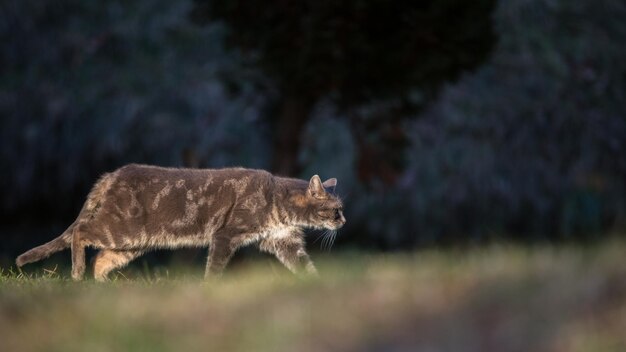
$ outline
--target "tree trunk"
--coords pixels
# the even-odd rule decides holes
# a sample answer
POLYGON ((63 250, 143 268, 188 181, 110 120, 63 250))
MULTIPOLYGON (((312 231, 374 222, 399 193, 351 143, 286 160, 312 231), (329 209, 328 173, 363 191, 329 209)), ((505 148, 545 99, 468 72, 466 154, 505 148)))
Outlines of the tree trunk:
POLYGON ((301 144, 301 137, 309 117, 312 104, 309 100, 298 97, 289 96, 284 98, 280 104, 276 118, 273 119, 273 130, 275 131, 273 141, 273 154, 272 171, 278 175, 289 176, 297 176, 301 170, 298 160, 301 144))

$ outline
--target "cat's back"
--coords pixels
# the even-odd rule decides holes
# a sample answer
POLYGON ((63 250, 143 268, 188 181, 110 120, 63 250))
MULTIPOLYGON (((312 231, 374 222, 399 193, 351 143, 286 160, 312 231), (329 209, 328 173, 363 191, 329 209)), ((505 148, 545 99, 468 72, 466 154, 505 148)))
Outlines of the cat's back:
MULTIPOLYGON (((89 195, 87 209, 103 208, 107 214, 113 214, 122 219, 126 219, 126 223, 134 221, 160 223, 164 220, 173 221, 187 217, 195 219, 197 216, 217 213, 221 208, 250 203, 253 199, 257 203, 266 203, 274 189, 274 177, 269 172, 262 170, 240 168, 206 169, 171 168, 137 164, 129 164, 103 176, 96 184, 89 195)), ((198 223, 204 223, 206 219, 199 219, 198 223)))
POLYGON ((104 177, 109 186, 109 195, 117 195, 130 193, 139 195, 147 200, 165 193, 174 195, 181 192, 187 197, 210 193, 218 193, 226 196, 231 193, 238 197, 248 194, 261 192, 266 193, 271 192, 274 188, 274 176, 265 170, 238 168, 206 169, 172 168, 138 164, 129 164, 118 169, 104 177))
POLYGON ((148 182, 171 182, 179 184, 195 183, 200 182, 205 183, 209 180, 213 183, 219 184, 231 180, 251 180, 255 179, 270 180, 273 176, 268 172, 264 170, 250 169, 238 167, 231 168, 211 169, 201 169, 183 168, 163 167, 140 164, 128 164, 118 169, 111 174, 117 182, 123 182, 130 185, 148 182))

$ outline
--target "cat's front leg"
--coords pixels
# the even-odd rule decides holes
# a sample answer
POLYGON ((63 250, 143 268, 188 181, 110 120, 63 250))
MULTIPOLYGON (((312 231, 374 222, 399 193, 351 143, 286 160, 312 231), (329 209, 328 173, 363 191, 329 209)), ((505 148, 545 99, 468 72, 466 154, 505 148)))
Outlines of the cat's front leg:
POLYGON ((215 237, 210 245, 205 274, 205 279, 214 278, 219 277, 230 260, 234 252, 234 247, 233 249, 229 238, 219 237, 215 237))
POLYGON ((316 268, 305 250, 305 242, 301 236, 294 236, 275 239, 276 238, 268 238, 261 241, 258 247, 263 251, 274 254, 281 263, 295 274, 304 273, 315 276, 318 275, 316 268))

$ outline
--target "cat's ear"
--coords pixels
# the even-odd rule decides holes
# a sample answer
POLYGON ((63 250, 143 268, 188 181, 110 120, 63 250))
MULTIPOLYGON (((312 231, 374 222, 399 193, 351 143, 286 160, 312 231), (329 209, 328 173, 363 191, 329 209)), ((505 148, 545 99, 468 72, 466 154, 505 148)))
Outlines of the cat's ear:
POLYGON ((327 189, 330 193, 334 194, 335 192, 335 188, 337 184, 337 180, 336 178, 332 178, 323 182, 323 187, 327 189))
POLYGON ((322 184, 321 180, 318 175, 314 175, 310 180, 308 190, 308 192, 312 197, 317 198, 324 198, 325 196, 325 190, 323 185, 322 184))

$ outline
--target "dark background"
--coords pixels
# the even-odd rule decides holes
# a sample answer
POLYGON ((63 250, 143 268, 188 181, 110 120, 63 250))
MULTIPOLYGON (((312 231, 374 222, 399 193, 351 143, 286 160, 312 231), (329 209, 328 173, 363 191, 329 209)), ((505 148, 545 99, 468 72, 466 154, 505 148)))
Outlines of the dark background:
POLYGON ((206 167, 240 166, 269 169, 275 173, 308 179, 312 174, 339 179, 338 191, 345 197, 347 225, 340 233, 335 249, 404 250, 435 245, 461 245, 513 239, 519 241, 594 241, 626 233, 626 2, 616 1, 485 1, 440 0, 405 2, 371 1, 227 1, 223 2, 159 1, 5 0, 0 3, 0 265, 11 265, 16 254, 56 237, 75 217, 91 186, 100 174, 131 162, 173 166, 206 167))

